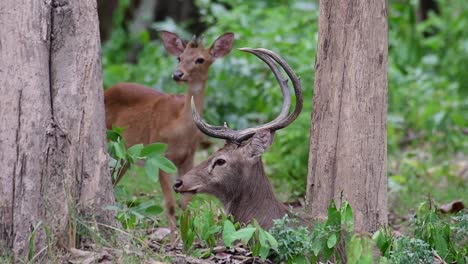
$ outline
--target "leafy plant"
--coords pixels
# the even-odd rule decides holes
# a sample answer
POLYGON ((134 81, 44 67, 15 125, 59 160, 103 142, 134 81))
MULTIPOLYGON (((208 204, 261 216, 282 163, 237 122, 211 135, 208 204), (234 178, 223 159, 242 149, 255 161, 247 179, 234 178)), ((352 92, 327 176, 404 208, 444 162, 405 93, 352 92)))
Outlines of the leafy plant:
POLYGON ((348 242, 346 246, 346 250, 347 262, 349 264, 373 264, 372 244, 372 240, 365 235, 357 235, 357 234, 352 236, 352 237, 348 242))
POLYGON ((300 225, 297 215, 293 217, 286 215, 282 218, 274 221, 274 225, 271 229, 271 234, 275 237, 278 242, 278 255, 279 259, 288 263, 314 263, 318 261, 326 262, 333 256, 337 259, 341 259, 337 251, 341 241, 350 241, 354 226, 352 209, 348 202, 343 202, 340 208, 337 208, 333 201, 329 203, 327 220, 324 222, 319 222, 315 223, 312 232, 305 227, 300 225))
POLYGON ((278 243, 278 255, 280 259, 289 263, 295 263, 303 261, 307 259, 307 256, 304 255, 304 252, 310 252, 312 244, 311 243, 311 235, 309 230, 305 227, 300 225, 299 221, 297 216, 293 216, 285 215, 283 218, 275 220, 273 226, 270 230, 271 234, 277 239, 278 243))
POLYGON ((452 240, 453 235, 450 223, 441 220, 437 213, 437 210, 434 206, 432 200, 421 204, 418 209, 417 213, 417 217, 414 223, 414 233, 415 237, 428 243, 430 247, 436 251, 446 262, 451 262, 455 261, 462 264, 465 260, 467 251, 463 244, 460 249, 452 240))
POLYGON ((393 244, 393 248, 390 253, 390 257, 389 259, 391 263, 399 264, 410 263, 433 263, 433 258, 432 253, 428 244, 420 239, 407 237, 408 236, 403 236, 395 239, 393 244))
POLYGON ((253 256, 258 256, 262 259, 266 259, 271 253, 277 250, 278 245, 274 237, 269 233, 260 227, 256 221, 243 227, 239 223, 235 223, 228 217, 222 213, 217 204, 210 201, 202 204, 191 205, 183 213, 180 219, 180 228, 181 238, 183 242, 185 252, 191 253, 196 256, 206 257, 210 256, 212 248, 216 245, 217 241, 221 240, 227 248, 233 247, 235 242, 239 242, 243 245, 251 249, 253 256), (193 245, 198 241, 201 247, 207 247, 211 250, 205 251, 201 255, 201 251, 194 250, 193 245))
POLYGON ((122 225, 124 229, 134 229, 138 226, 140 226, 146 222, 154 223, 159 221, 153 217, 162 213, 163 209, 156 201, 152 200, 145 201, 143 202, 136 198, 132 200, 134 201, 129 201, 125 204, 119 204, 111 206, 106 207, 107 210, 113 210, 117 212, 116 218, 122 225))
POLYGON ((462 212, 455 217, 442 219, 438 214, 433 202, 429 200, 420 205, 417 212, 417 216, 413 223, 414 231, 414 238, 407 236, 403 236, 394 238, 389 229, 381 229, 374 234, 373 238, 382 255, 382 262, 391 261, 391 263, 432 263, 434 258, 432 251, 436 252, 442 259, 448 263, 467 263, 467 251, 465 240, 466 233, 466 212, 462 212), (461 241, 458 234, 463 234, 461 241))
POLYGON ((127 166, 129 167, 133 165, 139 160, 145 161, 145 172, 148 177, 155 182, 158 181, 159 170, 162 170, 168 173, 176 173, 177 169, 173 163, 164 156, 167 146, 166 144, 159 143, 155 143, 145 146, 142 144, 137 144, 126 149, 126 143, 122 136, 124 129, 113 126, 113 129, 107 132, 108 144, 108 151, 113 159, 111 160, 112 174, 113 179, 116 180, 123 169, 127 166))
POLYGON ((220 237, 223 224, 222 219, 226 219, 226 215, 222 214, 217 204, 211 201, 205 201, 200 204, 198 202, 190 204, 188 208, 183 212, 180 221, 180 228, 181 238, 183 242, 185 252, 191 252, 193 244, 196 240, 200 242, 203 247, 213 248, 220 237))

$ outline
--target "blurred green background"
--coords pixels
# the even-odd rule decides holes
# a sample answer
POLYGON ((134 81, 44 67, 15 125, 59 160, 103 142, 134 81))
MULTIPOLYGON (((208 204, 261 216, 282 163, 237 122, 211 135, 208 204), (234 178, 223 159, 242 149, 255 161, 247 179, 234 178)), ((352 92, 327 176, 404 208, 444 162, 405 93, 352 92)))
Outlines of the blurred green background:
MULTIPOLYGON (((388 86, 388 155, 389 203, 392 221, 403 220, 418 204, 429 196, 442 204, 458 198, 467 201, 468 149, 468 0, 438 1, 388 0, 389 41, 388 86)), ((210 45, 216 37, 227 31, 236 33, 235 47, 265 47, 281 54, 301 78, 304 91, 304 111, 293 124, 277 133, 274 144, 264 157, 267 172, 279 197, 286 202, 303 197, 305 192, 314 77, 314 67, 318 34, 318 2, 299 0, 257 1, 225 0, 166 1, 146 0, 134 1, 123 0, 119 1, 98 1, 101 21, 103 78, 105 88, 124 81, 136 82, 170 93, 184 93, 186 86, 177 86, 170 77, 178 61, 164 50, 158 34, 158 30, 169 30, 189 39, 193 33, 205 35, 205 45, 210 45)), ((252 55, 233 50, 229 55, 212 66, 206 91, 205 118, 211 124, 222 124, 225 120, 235 129, 266 122, 275 117, 281 108, 281 93, 276 82, 266 66, 252 55)), ((127 177, 116 190, 117 200, 161 198, 157 189, 159 184, 149 185, 148 180, 140 172, 132 177, 127 177)), ((200 154, 199 160, 207 155, 206 151, 200 154)))

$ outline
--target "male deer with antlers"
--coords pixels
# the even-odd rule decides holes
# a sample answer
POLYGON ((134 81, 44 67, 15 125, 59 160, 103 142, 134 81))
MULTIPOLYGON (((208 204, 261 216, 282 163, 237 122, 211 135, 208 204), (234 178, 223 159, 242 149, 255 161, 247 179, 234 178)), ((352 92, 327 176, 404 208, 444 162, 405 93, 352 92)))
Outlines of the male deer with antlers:
MULTIPOLYGON (((148 144, 156 142, 166 143, 168 148, 165 156, 176 165, 180 177, 192 168, 195 151, 202 137, 195 125, 191 116, 191 106, 190 101, 193 97, 194 105, 198 112, 203 113, 204 92, 210 66, 215 60, 228 54, 233 47, 234 33, 226 33, 215 40, 211 47, 204 48, 203 43, 194 37, 186 44, 178 35, 164 30, 161 34, 164 47, 171 55, 176 56, 179 62, 177 67, 173 74, 173 79, 178 83, 187 85, 187 94, 179 95, 166 94, 138 84, 128 83, 121 83, 114 86, 105 91, 106 126, 108 130, 114 125, 125 128, 123 135, 128 147, 139 143, 148 144)), ((170 175, 160 170, 159 179, 165 201, 165 208, 171 230, 176 230, 175 213, 175 203, 170 175)), ((191 195, 184 195, 181 200, 182 208, 190 201, 191 195)), ((123 170, 114 183, 115 186, 121 178, 125 170, 123 170)))
POLYGON ((226 212, 233 215, 237 222, 247 223, 256 219, 262 227, 267 229, 271 227, 274 219, 278 219, 288 213, 287 208, 279 201, 275 197, 270 183, 265 175, 261 156, 272 143, 275 131, 287 126, 295 120, 301 111, 303 102, 300 81, 286 62, 273 52, 265 49, 256 49, 244 48, 240 50, 252 53, 261 59, 270 67, 279 83, 283 94, 283 106, 279 115, 272 121, 263 125, 238 131, 234 131, 226 126, 214 126, 204 123, 197 109, 195 104, 192 100, 192 114, 197 127, 206 135, 227 140, 225 146, 212 155, 209 159, 203 162, 185 174, 174 183, 174 190, 181 193, 207 193, 215 196, 223 203, 226 212), (275 62, 281 66, 292 81, 296 99, 295 110, 288 116, 291 101, 287 81, 282 75, 275 62))

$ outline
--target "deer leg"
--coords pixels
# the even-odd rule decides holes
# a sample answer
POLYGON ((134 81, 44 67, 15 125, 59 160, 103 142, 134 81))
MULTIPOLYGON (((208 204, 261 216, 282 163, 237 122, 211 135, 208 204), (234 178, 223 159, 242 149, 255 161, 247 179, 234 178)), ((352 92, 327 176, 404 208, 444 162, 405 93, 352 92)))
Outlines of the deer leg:
MULTIPOLYGON (((194 158, 194 154, 193 154, 185 160, 185 162, 178 168, 179 178, 181 177, 193 168, 194 158)), ((192 199, 193 198, 193 194, 187 193, 183 193, 185 194, 181 194, 180 201, 180 207, 184 210, 185 210, 192 199)))
POLYGON ((173 194, 172 187, 171 175, 168 174, 160 170, 159 179, 162 191, 164 196, 165 206, 165 210, 167 218, 169 223, 169 227, 171 231, 175 231, 177 230, 175 213, 175 199, 173 194))

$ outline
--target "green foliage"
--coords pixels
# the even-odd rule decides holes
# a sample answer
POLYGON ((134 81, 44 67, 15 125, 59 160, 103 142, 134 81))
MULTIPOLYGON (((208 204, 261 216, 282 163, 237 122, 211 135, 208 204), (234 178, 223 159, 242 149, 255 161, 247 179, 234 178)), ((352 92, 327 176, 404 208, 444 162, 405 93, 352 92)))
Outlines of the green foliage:
POLYGON ((134 145, 126 149, 125 141, 122 136, 123 130, 122 128, 115 127, 107 132, 108 144, 108 152, 113 159, 111 159, 110 164, 113 169, 112 174, 113 179, 116 180, 120 172, 125 166, 133 166, 139 160, 145 161, 145 172, 148 177, 155 182, 158 181, 159 170, 162 170, 168 173, 176 173, 177 169, 173 163, 164 156, 167 146, 161 143, 155 143, 144 146, 141 144, 134 145))
MULTIPOLYGON (((139 144, 132 146, 127 149, 125 141, 122 136, 123 128, 113 127, 113 129, 107 131, 108 145, 108 151, 111 157, 109 164, 112 169, 112 176, 115 181, 121 170, 126 166, 131 168, 140 160, 145 161, 144 170, 146 176, 154 182, 158 182, 159 170, 174 174, 177 170, 174 164, 164 156, 167 147, 165 144, 157 143, 150 144, 146 146, 139 144)), ((153 200, 147 200, 143 198, 133 197, 129 200, 123 201, 114 206, 109 206, 105 209, 117 211, 116 217, 125 229, 134 229, 140 225, 152 224, 157 221, 155 216, 160 214, 163 210, 157 201, 153 200)), ((120 198, 117 191, 117 198, 120 198)))
POLYGON ((106 207, 107 210, 112 210, 117 212, 116 219, 121 223, 123 228, 132 230, 139 226, 143 226, 157 222, 156 216, 163 212, 163 208, 156 201, 152 200, 143 201, 135 197, 132 201, 128 201, 125 203, 106 207))
MULTIPOLYGON (((388 10, 389 22, 389 50, 388 135, 389 163, 401 160, 401 144, 412 134, 421 135, 404 143, 412 149, 423 149, 431 155, 431 164, 437 164, 449 158, 457 151, 467 152, 468 141, 462 130, 468 127, 468 91, 466 70, 468 61, 468 30, 468 1, 457 0, 439 4, 440 15, 431 14, 428 20, 418 23, 415 16, 418 1, 390 1, 388 10)), ((283 199, 304 196, 309 146, 310 118, 314 76, 313 56, 316 52, 318 25, 318 8, 316 3, 298 0, 269 2, 265 1, 222 1, 198 0, 196 2, 207 28, 205 33, 207 46, 223 32, 231 31, 236 34, 235 47, 264 47, 274 50, 283 56, 301 78, 304 91, 305 103, 303 112, 291 126, 278 132, 271 150, 264 156, 267 173, 283 199)), ((266 66, 253 56, 233 50, 227 57, 215 63, 211 68, 205 100, 207 107, 204 115, 209 123, 221 124, 226 120, 234 129, 269 121, 280 111, 281 93, 266 66)), ((176 65, 176 59, 167 54, 159 40, 150 40, 148 31, 128 33, 123 28, 122 16, 129 1, 123 1, 115 20, 115 27, 110 40, 103 44, 103 72, 105 88, 122 81, 138 82, 171 93, 184 92, 184 87, 176 85, 169 76, 176 65)), ((170 20, 153 24, 151 29, 175 31, 186 37, 191 36, 181 26, 170 20)), ((409 188, 401 188, 401 193, 409 195, 414 182, 406 181, 409 188)), ((449 199, 446 194, 455 193, 450 190, 438 192, 440 199, 449 199)), ((399 176, 407 177, 404 171, 391 171, 399 176)), ((415 190, 423 197, 427 190, 415 190)), ((467 186, 462 183, 456 183, 463 188, 467 186)))
POLYGON ((467 263, 468 250, 466 246, 467 224, 467 211, 460 212, 457 216, 441 218, 438 214, 436 209, 431 201, 421 203, 418 209, 416 218, 413 225, 414 229, 414 237, 404 236, 394 238, 389 229, 381 229, 374 234, 373 239, 382 255, 382 261, 391 261, 391 263, 432 263, 434 258, 432 250, 447 263, 467 263))
POLYGON ((373 262, 372 247, 372 241, 367 236, 357 235, 353 235, 352 237, 346 245, 347 261, 348 264, 371 264, 375 262, 373 262))
MULTIPOLYGON (((278 255, 279 259, 288 263, 292 263, 305 262, 314 263, 319 260, 325 262, 333 256, 337 259, 340 259, 337 250, 341 241, 350 241, 352 232, 354 227, 352 209, 348 203, 344 202, 340 208, 336 207, 333 201, 329 203, 327 221, 315 223, 312 231, 305 227, 300 225, 297 215, 293 217, 286 215, 283 218, 275 220, 273 226, 270 230, 271 234, 275 237, 278 242, 278 255)), ((358 258, 363 255, 356 250, 355 246, 351 248, 354 254, 359 253, 358 258)), ((355 238, 354 244, 360 243, 364 243, 355 238)))
POLYGON ((466 244, 461 246, 454 243, 453 238, 453 229, 457 227, 451 227, 452 223, 448 220, 442 220, 438 214, 436 209, 430 200, 421 204, 418 209, 417 213, 417 217, 414 223, 414 233, 415 237, 427 242, 431 248, 435 250, 446 262, 450 263, 455 261, 458 263, 463 263, 468 252, 466 246, 466 244))
MULTIPOLYGON (((455 153, 460 152, 462 159, 467 156, 468 140, 464 132, 468 126, 468 76, 466 72, 468 60, 468 2, 464 0, 439 2, 440 14, 431 14, 425 22, 416 22, 417 0, 400 1, 389 1, 388 124, 388 158, 390 199, 395 213, 405 215, 430 194, 438 201, 467 200, 466 183, 458 173, 460 166, 455 163, 455 153)), ((206 204, 196 202, 200 207, 184 212, 181 218, 181 227, 185 250, 195 255, 209 256, 211 251, 201 251, 194 246, 197 242, 210 249, 218 241, 222 240, 227 247, 237 242, 248 244, 253 251, 264 258, 268 247, 269 254, 275 252, 280 260, 295 263, 336 258, 336 248, 342 241, 346 242, 346 253, 349 263, 367 263, 370 257, 369 247, 373 243, 379 248, 383 257, 378 259, 379 263, 426 261, 428 246, 447 261, 467 262, 461 257, 467 254, 467 212, 451 217, 443 217, 437 214, 434 207, 426 208, 427 204, 420 208, 414 227, 414 237, 393 238, 390 228, 380 230, 374 234, 372 243, 366 236, 353 234, 352 211, 349 205, 338 209, 331 205, 327 221, 315 225, 311 231, 289 218, 279 219, 270 231, 278 244, 275 251, 273 240, 268 240, 268 232, 259 230, 254 224, 242 228, 206 204)), ((309 146, 310 118, 314 77, 313 58, 316 52, 318 25, 317 21, 318 11, 316 4, 300 0, 284 1, 226 1, 196 0, 204 21, 208 27, 205 33, 207 46, 223 32, 231 31, 236 34, 235 47, 264 47, 274 50, 283 56, 301 78, 304 91, 305 103, 303 112, 292 125, 276 133, 276 141, 264 156, 266 171, 278 193, 285 199, 304 195, 309 146)), ((212 66, 207 89, 205 117, 210 123, 221 124, 226 120, 234 129, 269 121, 280 111, 281 93, 266 66, 253 56, 233 50, 227 57, 212 66)), ((164 50, 159 40, 150 40, 148 31, 127 33, 122 26, 123 13, 129 1, 121 1, 111 39, 103 44, 103 75, 106 88, 120 81, 133 81, 171 93, 184 92, 184 87, 176 85, 169 77, 176 64, 176 60, 164 50)), ((146 222, 132 216, 132 208, 158 195, 147 184, 127 182, 124 189, 116 189, 118 198, 136 193, 144 192, 148 196, 128 199, 118 210, 131 228, 146 222)), ((121 160, 135 161, 142 152, 142 146, 135 146, 125 151, 125 143, 114 139, 113 153, 121 160)), ((151 25, 152 29, 176 31, 183 36, 190 37, 183 27, 169 20, 151 25)), ((155 170, 156 166, 150 164, 147 170, 155 170)))
POLYGON ((266 231, 262 229, 256 221, 243 227, 239 223, 235 223, 223 214, 216 203, 210 202, 201 203, 195 201, 195 205, 192 203, 187 210, 184 211, 180 219, 180 233, 183 243, 185 252, 190 253, 196 256, 209 257, 211 253, 211 249, 215 246, 217 241, 221 240, 227 248, 233 247, 235 242, 239 243, 251 249, 253 256, 258 256, 262 259, 266 259, 271 253, 277 250, 278 245, 274 237, 266 231), (209 248, 210 251, 194 250, 194 243, 197 242, 204 248, 209 248))
POLYGON ((300 225, 298 220, 296 216, 290 217, 289 215, 285 215, 283 218, 275 220, 273 226, 270 230, 270 233, 275 237, 278 242, 278 254, 280 259, 289 263, 295 263, 299 259, 304 257, 304 252, 311 252, 311 245, 310 241, 311 237, 310 231, 305 227, 300 225))
POLYGON ((433 263, 433 258, 432 253, 428 244, 420 239, 407 237, 408 236, 403 236, 395 239, 393 245, 393 249, 390 253, 390 262, 395 264, 414 263, 433 263))

